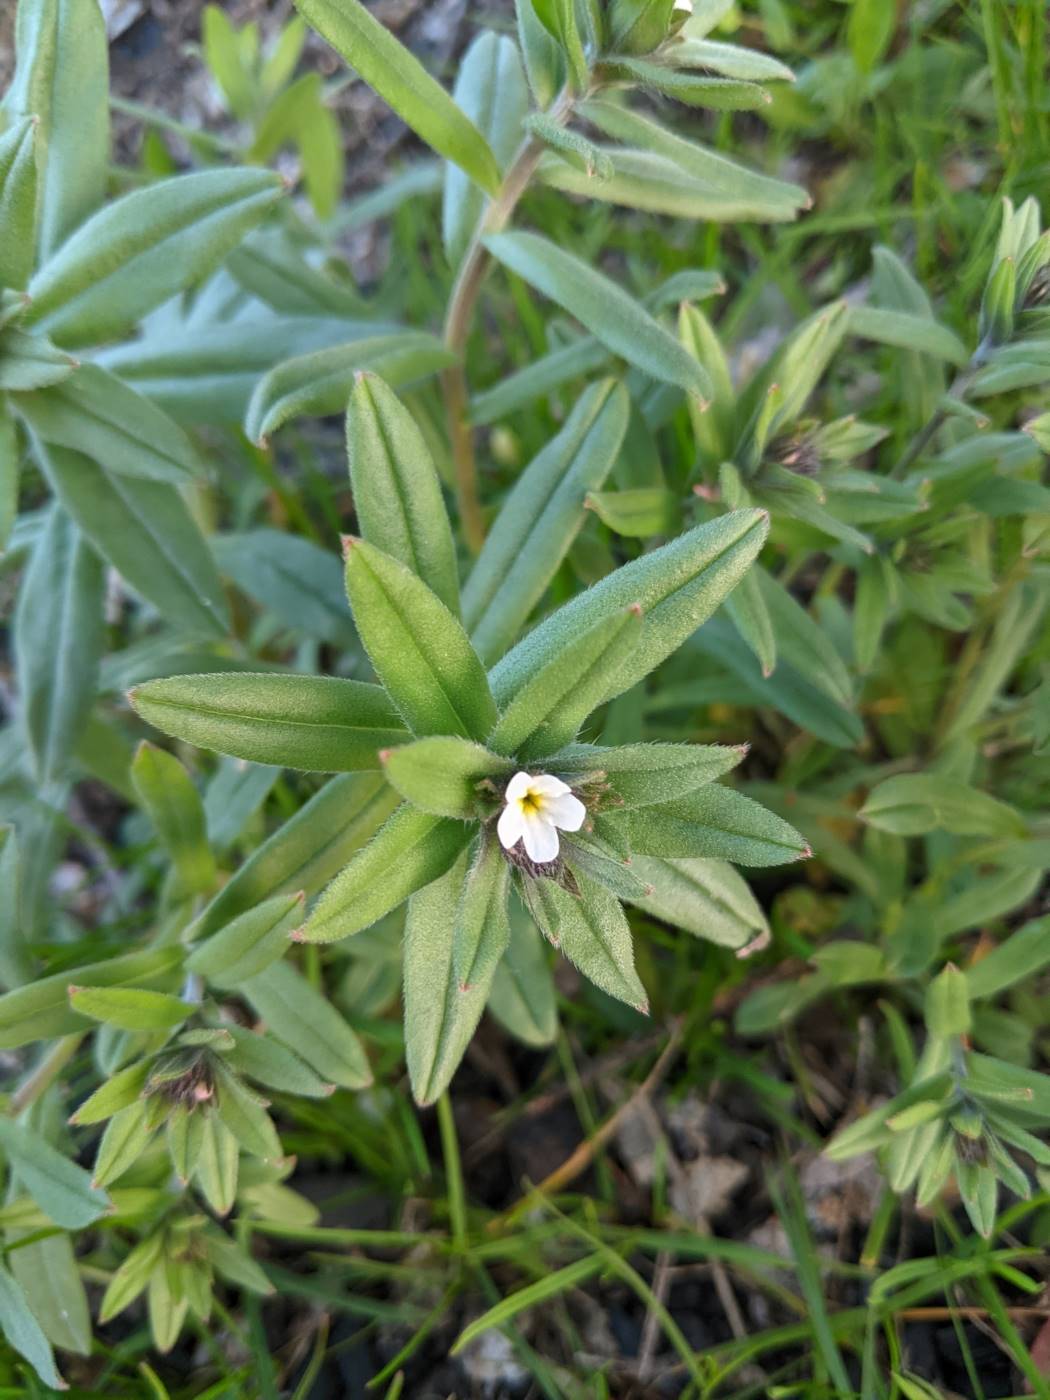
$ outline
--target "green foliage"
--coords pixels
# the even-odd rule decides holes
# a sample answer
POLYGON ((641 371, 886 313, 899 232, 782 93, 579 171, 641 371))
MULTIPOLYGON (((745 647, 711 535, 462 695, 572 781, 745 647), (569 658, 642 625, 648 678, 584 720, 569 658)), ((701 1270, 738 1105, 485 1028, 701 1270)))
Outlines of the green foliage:
POLYGON ((300 1375, 271 1365, 267 1294, 413 1332, 371 1384, 419 1389, 424 1340, 461 1352, 499 1326, 540 1395, 611 1395, 612 1371, 569 1379, 517 1320, 543 1304, 568 1356, 581 1346, 567 1292, 611 1279, 644 1312, 641 1387, 660 1331, 693 1392, 928 1394, 895 1328, 927 1297, 975 1305, 1033 1394, 1046 1392, 1038 1355, 1013 1324, 1029 1251, 1047 1239, 1050 1107, 1045 1012, 1050 722, 1050 414, 1050 240, 1032 191, 1046 162, 1045 17, 1034 4, 912 21, 891 3, 737 8, 721 0, 518 0, 515 26, 481 27, 440 79, 360 0, 303 0, 283 27, 202 7, 200 55, 230 116, 219 137, 109 96, 106 24, 97 0, 18 0, 15 71, 0 107, 0 541, 9 615, 0 760, 0 1043, 14 1073, 0 1112, 0 1389, 21 1394, 105 1375, 115 1394, 211 1393, 306 1396, 326 1356, 326 1322, 300 1375), (630 1133, 661 1126, 655 1087, 680 1055, 681 1134, 702 1095, 714 1134, 728 1083, 758 1155, 769 1134, 838 1162, 872 1153, 882 1182, 859 1266, 819 1253, 812 1204, 786 1166, 767 1185, 791 1261, 727 1234, 696 1205, 670 1139, 658 1136, 631 1191, 651 1191, 652 1229, 619 1212, 630 1133), (465 1178, 504 1130, 526 1133, 554 1069, 592 1142, 504 1211, 465 1178), (366 83, 435 155, 347 202, 344 132, 366 83), (698 1353, 679 1325, 667 1269, 700 1261, 763 1290, 782 1327, 731 1312, 725 1339, 698 1353), (400 1229, 319 1226, 313 1190, 352 1160, 347 1218, 388 1197, 400 1229), (490 1083, 504 1102, 460 1158, 450 1088, 485 1114, 490 1083), (136 167, 111 165, 110 105, 147 128, 136 167), (621 1073, 639 1111, 599 1125, 598 1099, 621 1073), (919 1209, 895 1262, 885 1243, 902 1193, 919 1209), (364 260, 348 235, 387 219, 364 260), (960 156, 980 133, 980 170, 960 156), (316 62, 311 28, 336 52, 316 62))

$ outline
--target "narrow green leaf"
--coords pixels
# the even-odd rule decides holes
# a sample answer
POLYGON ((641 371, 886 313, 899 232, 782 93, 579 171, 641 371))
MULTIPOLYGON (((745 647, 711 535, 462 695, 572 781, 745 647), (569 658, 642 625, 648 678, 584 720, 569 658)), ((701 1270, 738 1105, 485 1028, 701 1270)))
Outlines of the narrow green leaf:
POLYGON ((21 459, 16 424, 6 395, 0 395, 0 552, 7 549, 18 511, 21 459))
POLYGON ((587 494, 585 503, 613 533, 630 538, 648 538, 673 534, 680 524, 681 514, 680 500, 676 493, 662 487, 641 487, 615 491, 593 492, 587 494))
POLYGON ((135 687, 128 695, 137 712, 157 728, 187 742, 255 762, 326 772, 354 771, 379 767, 378 750, 403 741, 408 736, 386 694, 379 686, 339 678, 275 673, 219 673, 211 675, 170 676, 135 687))
POLYGON ((202 940, 273 896, 303 891, 308 898, 322 889, 373 836, 399 801, 379 773, 354 773, 332 779, 250 855, 188 931, 188 935, 202 940))
POLYGON ((942 828, 957 835, 1020 836, 1025 835, 1026 825, 1020 814, 1007 804, 959 780, 936 773, 898 774, 878 784, 870 793, 859 815, 873 826, 902 835, 917 835, 942 828))
POLYGON ((358 373, 372 370, 396 387, 426 377, 454 362, 454 357, 437 337, 423 331, 398 330, 352 340, 347 343, 319 349, 278 364, 257 383, 246 411, 244 430, 250 438, 265 447, 272 433, 294 417, 321 416, 344 412, 358 373))
POLYGON ((401 563, 364 540, 346 540, 346 578, 348 594, 360 636, 380 680, 410 728, 417 734, 459 735, 484 741, 497 716, 483 667, 457 619, 426 584, 401 563))
POLYGON ((154 1128, 147 1116, 147 1102, 142 1099, 119 1111, 110 1119, 99 1143, 93 1169, 93 1183, 98 1186, 107 1185, 118 1179, 138 1161, 153 1135, 154 1128))
POLYGON ((304 901, 302 891, 289 895, 276 895, 234 919, 222 929, 195 947, 186 960, 186 970, 197 973, 216 986, 235 989, 245 980, 263 971, 287 951, 290 933, 302 922, 304 901))
POLYGON ((273 1124, 260 1101, 251 1094, 225 1066, 219 1059, 215 1064, 216 1109, 224 1124, 246 1152, 267 1161, 276 1161, 284 1155, 273 1124))
POLYGON ((24 288, 32 272, 34 251, 37 192, 37 143, 38 121, 31 115, 12 122, 0 136, 0 227, 5 231, 0 250, 0 286, 19 289, 24 288))
POLYGON ((925 1017, 927 1028, 931 1036, 943 1038, 968 1034, 971 1028, 971 1019, 968 980, 966 974, 950 963, 927 986, 925 1001, 925 1017))
POLYGON ((552 1043, 557 1033, 557 998, 544 941, 531 918, 515 896, 510 901, 510 943, 495 969, 487 1008, 513 1036, 529 1046, 541 1048, 552 1043))
POLYGON ((57 1370, 50 1344, 28 1304, 23 1289, 7 1269, 0 1265, 0 1328, 10 1346, 30 1363, 42 1384, 60 1390, 68 1388, 57 1370))
POLYGON ((140 1096, 147 1080, 149 1069, 149 1060, 140 1060, 118 1071, 108 1079, 84 1101, 71 1117, 70 1122, 78 1126, 89 1125, 103 1121, 136 1101, 140 1096))
POLYGON ((500 181, 498 164, 483 135, 415 58, 358 0, 295 0, 300 13, 427 144, 460 167, 487 193, 496 194, 500 181))
POLYGON ((970 357, 966 347, 954 333, 930 318, 900 310, 861 305, 853 305, 849 310, 849 331, 858 337, 901 348, 930 354, 957 366, 965 365, 970 357))
POLYGON ((337 877, 328 885, 300 932, 304 942, 331 942, 362 930, 396 907, 417 890, 439 878, 450 868, 474 832, 470 824, 425 813, 407 804, 400 806, 368 844, 355 854, 337 877))
POLYGON ((193 1015, 196 1007, 170 994, 136 988, 104 987, 81 987, 71 984, 69 988, 70 1005, 80 1014, 126 1030, 139 1031, 163 1030, 179 1025, 193 1015))
POLYGON ((177 489, 167 483, 109 475, 88 458, 74 451, 37 444, 38 455, 59 500, 85 536, 135 590, 155 606, 166 619, 188 631, 210 635, 225 635, 227 624, 226 603, 215 565, 205 540, 177 489))
POLYGON ((181 175, 128 193, 94 214, 40 268, 28 286, 32 301, 25 318, 28 323, 40 323, 60 344, 86 344, 114 338, 130 329, 146 313, 205 276, 269 210, 285 190, 279 178, 266 170, 245 168, 204 171, 181 175))
POLYGON ((695 745, 660 743, 641 743, 610 747, 577 743, 559 751, 551 759, 551 769, 562 775, 592 775, 605 782, 621 806, 626 809, 671 801, 719 778, 736 766, 747 752, 747 746, 695 745))
POLYGON ((678 169, 710 190, 740 205, 737 219, 791 219, 812 203, 805 188, 766 176, 742 166, 723 155, 675 134, 652 119, 634 112, 621 105, 602 100, 591 100, 581 104, 581 114, 606 134, 617 140, 670 160, 678 169))
POLYGON ((675 67, 681 69, 700 69, 726 77, 752 82, 795 81, 791 70, 770 55, 753 49, 693 37, 686 35, 670 46, 667 51, 668 60, 675 67))
POLYGON ((126 384, 97 365, 83 365, 74 375, 51 387, 19 395, 17 408, 37 437, 52 445, 76 450, 94 459, 105 471, 182 485, 203 472, 198 454, 183 430, 163 411, 126 384))
POLYGON ((637 601, 645 615, 645 635, 630 663, 621 670, 607 700, 628 689, 681 645, 713 612, 739 580, 761 548, 768 529, 768 515, 762 511, 735 511, 694 528, 670 543, 622 567, 549 616, 495 666, 490 677, 497 703, 505 706, 552 654, 568 648, 601 617, 610 616, 637 601))
POLYGON ((159 982, 168 985, 181 966, 183 954, 179 947, 164 947, 147 951, 121 955, 45 977, 9 992, 0 998, 0 1048, 11 1048, 89 1028, 91 1024, 69 1008, 68 991, 70 985, 111 986, 159 982))
POLYGON ((564 54, 536 14, 534 0, 515 0, 518 36, 531 89, 540 109, 548 108, 564 85, 566 69, 564 54))
POLYGON ((215 1110, 201 1110, 202 1123, 200 1145, 194 1178, 207 1202, 220 1217, 228 1214, 233 1207, 236 1197, 239 1163, 238 1144, 215 1110))
POLYGON ((21 1243, 22 1231, 8 1231, 8 1244, 19 1246, 8 1251, 8 1260, 13 1274, 22 1288, 31 1311, 41 1322, 46 1336, 54 1347, 84 1356, 90 1355, 92 1341, 91 1318, 84 1284, 77 1266, 71 1237, 66 1234, 57 1234, 27 1243, 21 1243))
MULTIPOLYGON (((453 93, 454 101, 487 140, 497 164, 502 171, 509 164, 522 138, 521 125, 529 106, 526 80, 517 49, 512 40, 483 29, 475 38, 461 59, 453 93)), ((449 163, 445 170, 442 213, 444 247, 452 266, 457 266, 478 224, 485 205, 484 195, 459 166, 449 163)))
POLYGON ((638 908, 678 928, 721 946, 737 949, 768 935, 768 925, 764 914, 747 884, 731 866, 719 860, 699 859, 664 859, 646 856, 634 856, 631 871, 650 887, 650 893, 631 900, 638 908))
POLYGON ((516 756, 521 762, 539 759, 555 752, 574 739, 586 718, 610 693, 617 693, 620 673, 640 644, 644 626, 641 608, 634 603, 622 611, 600 618, 568 648, 556 653, 523 684, 501 716, 488 741, 497 753, 516 756))
POLYGON ((454 543, 437 473, 430 451, 414 419, 383 380, 372 374, 357 374, 347 412, 346 433, 349 468, 355 510, 363 538, 413 571, 455 615, 459 612, 459 585, 454 543))
POLYGON ((144 741, 139 745, 131 770, 134 787, 153 824, 160 841, 174 865, 179 895, 207 893, 214 884, 216 877, 215 862, 208 844, 203 804, 196 788, 182 764, 170 754, 144 741))
POLYGON ((756 83, 729 78, 696 76, 684 70, 643 59, 623 56, 602 65, 604 73, 615 79, 655 90, 686 105, 718 111, 757 110, 771 103, 770 93, 756 83))
POLYGON ((458 898, 464 875, 464 862, 459 863, 443 877, 413 895, 409 903, 404 940, 404 1016, 407 1063, 414 1097, 422 1107, 433 1103, 448 1086, 476 1028, 488 996, 491 972, 466 990, 461 987, 454 965, 455 926, 458 898))
POLYGON ((51 1145, 42 1135, 25 1123, 18 1123, 5 1116, 0 1119, 0 1146, 25 1189, 44 1213, 57 1225, 70 1230, 84 1228, 108 1212, 112 1206, 106 1193, 93 1186, 88 1173, 51 1145))
POLYGON ((536 234, 518 232, 487 236, 484 244, 496 259, 574 316, 607 347, 656 379, 674 384, 702 398, 710 397, 711 385, 702 368, 660 324, 616 283, 573 255, 536 234))
POLYGON ((732 789, 714 783, 666 804, 635 809, 628 814, 631 850, 638 854, 678 858, 699 857, 723 859, 746 865, 780 864, 809 856, 811 850, 798 832, 781 818, 732 789))
POLYGON ((318 1075, 294 1052, 271 1036, 258 1034, 240 1027, 230 1026, 229 1031, 235 1042, 233 1049, 226 1054, 225 1061, 234 1069, 248 1078, 280 1091, 308 1097, 326 1097, 332 1093, 335 1086, 318 1075))
POLYGON ((104 197, 108 175, 109 147, 108 91, 108 44, 102 10, 94 0, 38 0, 18 5, 15 39, 18 60, 12 83, 4 98, 4 110, 16 116, 33 116, 39 121, 38 142, 40 172, 38 242, 40 254, 46 257, 96 209, 104 197))
POLYGON ((63 777, 86 724, 97 692, 99 663, 104 644, 104 573, 100 559, 62 508, 53 505, 34 549, 23 580, 15 621, 15 652, 25 727, 37 775, 44 784, 63 777))
POLYGON ((635 971, 630 928, 618 899, 598 884, 579 875, 580 895, 574 896, 549 880, 537 881, 536 887, 548 924, 547 931, 552 940, 589 980, 608 994, 647 1014, 649 1005, 647 995, 635 971))
POLYGON ((590 387, 579 399, 563 428, 523 471, 498 514, 463 591, 463 616, 479 654, 487 661, 495 660, 517 636, 586 520, 584 505, 587 492, 599 488, 616 459, 628 425, 628 398, 623 386, 609 379, 590 387))
POLYGON ((468 991, 479 985, 489 986, 495 969, 508 945, 510 937, 508 902, 510 867, 497 840, 490 833, 481 839, 475 858, 463 881, 455 913, 453 939, 453 972, 461 990, 468 991))
POLYGON ((356 637, 346 603, 341 564, 337 555, 305 538, 275 529, 261 528, 242 533, 217 535, 211 542, 220 572, 231 578, 241 591, 272 613, 279 622, 295 632, 348 649, 355 645, 356 637))
POLYGON ((397 791, 417 808, 434 815, 465 819, 478 816, 483 809, 479 785, 485 779, 510 773, 513 767, 510 761, 474 742, 451 736, 432 736, 385 751, 382 756, 387 779, 397 791))
POLYGON ((359 1040, 342 1016, 325 997, 286 961, 275 963, 243 984, 243 993, 271 1034, 302 1058, 324 1081, 351 1089, 362 1089, 372 1082, 371 1070, 359 1040))
POLYGON ((987 954, 966 969, 965 977, 970 998, 974 1000, 990 997, 1034 975, 1050 961, 1050 915, 1030 921, 987 954))

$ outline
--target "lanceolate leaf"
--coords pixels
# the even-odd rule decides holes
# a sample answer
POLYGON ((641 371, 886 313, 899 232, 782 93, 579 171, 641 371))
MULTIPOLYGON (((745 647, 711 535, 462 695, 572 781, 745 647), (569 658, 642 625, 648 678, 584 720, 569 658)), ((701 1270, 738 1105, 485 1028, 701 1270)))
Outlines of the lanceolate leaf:
POLYGON ((616 459, 628 424, 627 392, 611 378, 591 387, 580 397, 563 429, 526 468, 505 501, 463 591, 463 616, 479 654, 487 661, 497 658, 515 637, 540 598, 585 520, 584 501, 588 492, 601 486, 616 459))
POLYGON ((495 194, 500 180, 498 164, 485 138, 440 85, 426 71, 420 63, 358 0, 296 0, 297 7, 305 18, 429 146, 461 167, 486 192, 495 194))
POLYGON ((587 717, 617 685, 620 671, 638 647, 644 625, 641 609, 635 604, 618 613, 599 618, 587 632, 574 640, 572 646, 557 652, 524 684, 504 711, 488 742, 499 753, 518 755, 519 760, 535 760, 554 752, 573 739, 587 717))
POLYGON ((648 997, 635 971, 630 928, 618 899, 603 887, 583 876, 577 876, 581 892, 577 897, 547 879, 538 884, 539 895, 548 926, 546 931, 564 955, 568 957, 590 981, 607 993, 643 1012, 648 1013, 648 997))
MULTIPOLYGON (((528 109, 528 88, 517 49, 513 41, 486 29, 476 37, 461 60, 453 96, 456 103, 488 140, 497 164, 502 168, 506 167, 522 139, 521 123, 528 109)), ((456 164, 446 166, 443 199, 443 233, 446 252, 453 266, 458 264, 481 216, 485 201, 483 194, 456 164)))
POLYGON ((747 865, 771 865, 797 860, 810 854, 808 845, 794 828, 770 811, 729 788, 714 783, 666 804, 635 809, 628 815, 631 851, 644 855, 657 855, 675 858, 712 857, 747 865))
POLYGON ((711 387, 705 372, 671 334, 617 284, 560 247, 535 234, 517 232, 487 236, 485 246, 505 266, 567 310, 609 348, 652 377, 677 385, 703 399, 710 396, 711 387))
POLYGON ((455 915, 453 945, 453 964, 455 976, 462 991, 468 991, 479 985, 489 985, 495 968, 508 945, 510 935, 508 905, 510 867, 493 833, 481 837, 475 857, 463 880, 455 915))
POLYGON ((207 893, 214 884, 216 875, 215 864, 208 842, 203 804, 189 774, 174 756, 144 741, 137 751, 131 770, 135 788, 177 873, 180 894, 207 893))
POLYGON ((326 677, 271 673, 234 673, 176 676, 151 681, 132 690, 128 696, 141 716, 164 732, 194 744, 255 762, 326 772, 353 771, 379 767, 378 751, 403 741, 408 734, 382 688, 362 682, 326 677))
POLYGON ((183 485, 203 470, 196 452, 187 435, 165 412, 108 372, 95 365, 84 365, 74 374, 51 387, 18 396, 17 409, 40 439, 55 446, 74 449, 87 455, 107 471, 183 485))
POLYGON ((20 478, 20 455, 16 425, 6 395, 0 395, 0 550, 6 550, 17 513, 20 478))
POLYGON ((328 885, 300 932, 304 942, 329 942, 344 938, 371 925, 419 889, 444 875, 472 836, 472 825, 452 819, 432 816, 404 803, 363 849, 356 853, 338 876, 328 885))
POLYGON ((731 866, 720 860, 702 859, 665 859, 649 856, 635 856, 632 861, 632 872, 650 887, 650 893, 630 901, 644 911, 692 934, 722 946, 740 948, 767 932, 767 920, 746 882, 731 866))
POLYGON ((271 435, 287 421, 304 415, 321 416, 343 412, 358 373, 366 369, 381 375, 392 385, 406 384, 431 374, 453 362, 454 358, 438 338, 425 332, 404 330, 365 337, 303 355, 278 365, 260 380, 247 407, 244 430, 252 440, 265 445, 271 435))
POLYGON ((363 538, 413 571, 454 614, 459 612, 459 586, 454 543, 437 472, 427 445, 411 414, 378 375, 358 373, 350 397, 346 426, 348 460, 356 514, 363 538))
POLYGON ((353 647, 356 637, 346 603, 341 564, 337 554, 297 535, 267 527, 235 534, 224 534, 214 537, 213 547, 219 569, 297 635, 311 636, 345 648, 353 647))
POLYGON ((545 943, 534 923, 517 898, 510 898, 510 942, 495 971, 487 1008, 514 1036, 531 1046, 542 1047, 552 1043, 557 1033, 557 1004, 554 983, 545 943))
POLYGON ((150 601, 167 620, 192 632, 223 635, 227 624, 226 603, 214 563, 202 534, 176 488, 167 483, 108 475, 87 457, 67 449, 37 445, 41 462, 62 504, 94 546, 138 593, 150 601))
POLYGON ((318 893, 374 835, 399 802, 379 773, 352 773, 333 778, 251 854, 190 929, 188 936, 203 940, 239 916, 248 913, 273 896, 303 891, 308 898, 318 893))
POLYGON ((38 144, 40 171, 38 243, 41 255, 47 257, 103 201, 107 181, 109 153, 108 85, 108 45, 102 10, 95 0, 38 0, 18 5, 16 31, 17 67, 2 106, 10 114, 35 117, 39 122, 38 144))
POLYGON ((469 989, 462 989, 454 965, 456 905, 464 874, 462 862, 439 880, 415 894, 410 901, 404 938, 404 1007, 407 1062, 414 1096, 420 1105, 430 1105, 448 1085, 466 1049, 487 1000, 493 968, 469 989))
POLYGON ((440 599, 406 566, 364 540, 346 540, 346 578, 348 594, 360 636, 378 676, 411 730, 417 734, 459 735, 484 741, 497 716, 483 667, 460 624, 440 599))
POLYGON ((337 1010, 285 960, 276 963, 243 984, 243 993, 273 1035, 294 1051, 327 1082, 353 1089, 367 1087, 372 1078, 367 1059, 357 1037, 337 1010))
POLYGON ((640 147, 670 160, 684 173, 708 186, 710 190, 737 202, 741 210, 737 218, 749 217, 764 219, 792 219, 812 202, 802 187, 774 179, 739 165, 724 156, 677 135, 650 118, 638 114, 621 105, 594 99, 581 105, 581 114, 608 135, 633 147, 640 147))
POLYGON ((26 1123, 17 1123, 6 1115, 0 1118, 0 1145, 26 1190, 45 1214, 58 1225, 68 1229, 84 1228, 110 1210, 110 1200, 104 1192, 93 1187, 88 1173, 65 1156, 26 1123))
POLYGON ((769 518, 763 511, 745 510, 731 513, 696 527, 672 542, 624 566, 551 615, 499 662, 490 677, 497 703, 506 705, 553 653, 570 646, 597 621, 637 602, 645 613, 645 634, 633 656, 618 674, 606 699, 626 690, 680 646, 709 616, 735 585, 763 545, 769 518))
POLYGON ((114 337, 130 328, 145 314, 208 273, 267 212, 284 191, 279 178, 262 169, 204 171, 182 175, 124 195, 89 219, 50 257, 29 284, 32 303, 26 315, 27 322, 41 323, 60 344, 93 343, 114 337))
POLYGON ((66 1384, 57 1370, 50 1344, 29 1306, 21 1286, 8 1270, 0 1264, 0 1328, 11 1347, 32 1365, 42 1384, 61 1390, 66 1384))
POLYGON ((197 945, 186 960, 187 970, 198 973, 216 985, 236 989, 243 981, 261 972, 287 950, 290 933, 303 921, 303 893, 297 892, 290 895, 276 895, 234 919, 218 932, 197 945))
POLYGON ((0 136, 0 228, 5 232, 0 245, 0 287, 23 288, 29 279, 33 264, 37 187, 36 143, 37 123, 31 115, 12 122, 0 136))
MULTIPOLYGON (((7 1242, 17 1247, 10 1250, 7 1256, 14 1277, 22 1287, 31 1310, 40 1320, 49 1341, 56 1347, 85 1356, 90 1354, 92 1342, 91 1318, 85 1288, 78 1269, 69 1234, 55 1234, 45 1238, 23 1243, 21 1231, 8 1231, 7 1242)), ((5 1305, 0 1300, 0 1311, 5 1305)))
POLYGON ((600 775, 623 807, 628 808, 664 803, 715 780, 737 765, 746 752, 746 746, 696 745, 657 743, 641 743, 611 747, 578 743, 560 751, 550 759, 550 768, 562 775, 600 775))
POLYGON ((56 505, 49 511, 44 531, 37 541, 21 589, 15 624, 15 649, 24 720, 37 773, 45 784, 62 776, 87 722, 96 693, 99 661, 104 642, 103 627, 104 576, 101 561, 64 510, 56 505))

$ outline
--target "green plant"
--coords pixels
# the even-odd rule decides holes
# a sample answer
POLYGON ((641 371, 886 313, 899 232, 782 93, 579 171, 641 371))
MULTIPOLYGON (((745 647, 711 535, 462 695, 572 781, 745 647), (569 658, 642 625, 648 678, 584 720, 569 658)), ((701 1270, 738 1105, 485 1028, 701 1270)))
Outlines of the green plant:
POLYGON ((995 1333, 1016 1389, 1047 1392, 1029 1312, 1048 1224, 1046 1032, 1048 771, 1046 284, 1050 245, 1035 198, 1045 147, 1045 14, 1036 3, 911 15, 890 4, 518 0, 513 24, 482 26, 441 82, 359 0, 298 0, 299 18, 241 25, 205 6, 200 51, 230 116, 218 136, 114 98, 148 133, 135 168, 110 167, 105 32, 95 0, 19 0, 17 70, 0 110, 0 573, 12 599, 0 758, 0 1045, 16 1074, 1 1112, 0 1388, 61 1384, 53 1348, 80 1393, 305 1395, 348 1337, 395 1397, 419 1387, 433 1359, 503 1344, 539 1394, 591 1399, 645 1387, 659 1364, 692 1395, 983 1393, 971 1319, 995 1333), (347 201, 339 112, 362 78, 434 153, 347 201), (485 1160, 565 1097, 586 1140, 535 1171, 485 1160), (873 1200, 823 1236, 808 1155, 825 1148, 824 1174, 855 1157, 873 1200), (639 1344, 579 1374, 580 1305, 612 1296, 639 1344), (919 1364, 909 1348, 917 1310, 945 1304, 966 1378, 919 1364), (747 1136, 725 1150, 751 1183, 733 1207, 692 1193, 728 1123, 747 1136), (344 234, 387 219, 391 257, 360 286, 344 234), (721 1313, 696 1322, 681 1264, 709 1270, 721 1313), (308 24, 347 62, 333 80, 313 72, 308 24), (313 1350, 283 1344, 270 1322, 288 1316, 313 1350), (764 1208, 776 1232, 747 1234, 764 1208))

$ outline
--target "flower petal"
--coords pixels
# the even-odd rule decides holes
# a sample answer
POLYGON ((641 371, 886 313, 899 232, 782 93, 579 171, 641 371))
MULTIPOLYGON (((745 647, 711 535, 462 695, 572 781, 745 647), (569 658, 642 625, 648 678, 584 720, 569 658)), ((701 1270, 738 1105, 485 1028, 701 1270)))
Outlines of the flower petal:
POLYGON ((571 790, 568 784, 553 775, 541 774, 531 778, 531 788, 534 793, 547 797, 553 797, 566 793, 571 790))
POLYGON ((586 807, 571 791, 551 799, 547 799, 544 804, 543 813, 557 827, 567 831, 575 832, 581 828, 586 818, 586 807))
POLYGON ((533 863, 542 864, 555 860, 559 851, 559 840, 556 828, 542 816, 536 813, 522 813, 524 847, 526 852, 533 863))
POLYGON ((505 800, 509 803, 521 800, 531 788, 533 781, 531 775, 525 772, 519 771, 511 779, 507 786, 505 793, 505 800))
POLYGON ((515 802, 504 807, 497 824, 497 833, 502 846, 509 850, 516 844, 523 834, 523 816, 520 808, 515 802))

